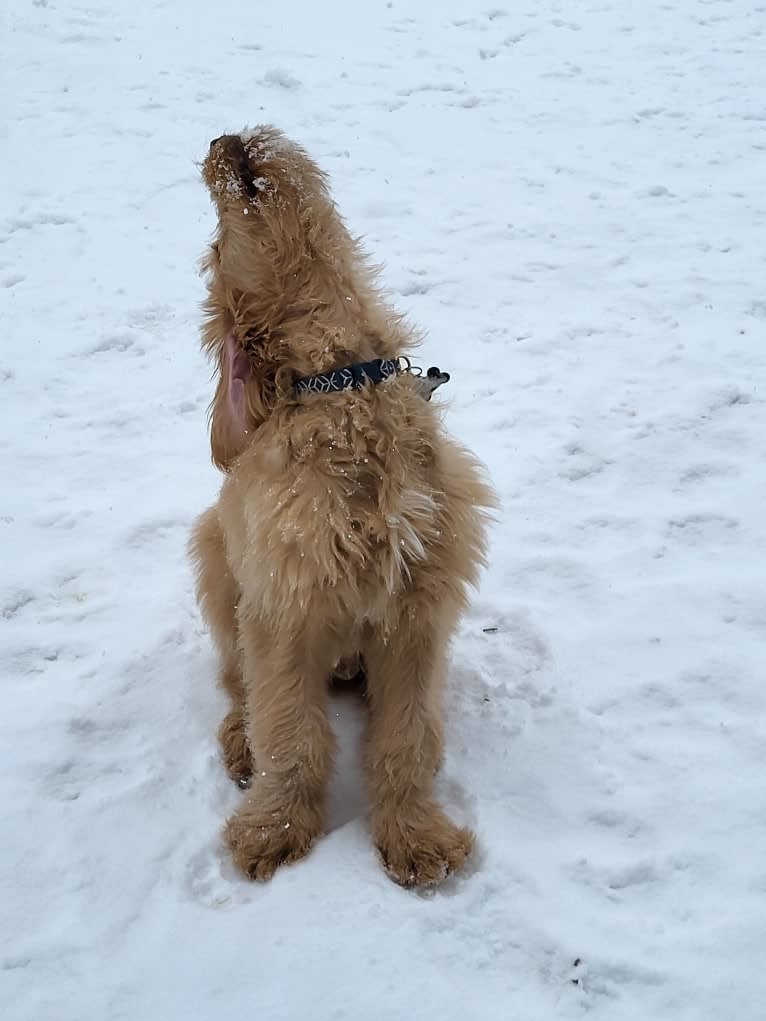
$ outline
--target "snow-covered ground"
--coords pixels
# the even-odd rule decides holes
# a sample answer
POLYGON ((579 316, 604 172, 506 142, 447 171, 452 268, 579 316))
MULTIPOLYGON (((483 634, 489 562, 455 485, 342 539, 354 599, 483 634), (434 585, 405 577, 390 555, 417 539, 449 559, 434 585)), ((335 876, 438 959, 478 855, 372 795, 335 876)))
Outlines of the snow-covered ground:
POLYGON ((2 15, 3 117, 0 228, 1 645, 0 1017, 11 1021, 205 1021, 241 1017, 278 1021, 647 1019, 761 1021, 766 1015, 766 592, 766 403, 766 7, 726 1, 525 0, 502 8, 456 0, 345 3, 13 0, 2 15), (202 286, 194 268, 214 221, 196 166, 212 136, 260 121, 274 122, 308 147, 332 176, 336 197, 354 230, 364 234, 399 305, 429 332, 422 358, 453 373, 440 395, 450 429, 484 458, 504 503, 488 571, 455 645, 449 679, 449 748, 439 791, 454 814, 476 826, 481 847, 469 870, 429 896, 397 889, 378 866, 366 827, 356 746, 364 719, 352 698, 333 705, 342 742, 330 831, 305 861, 256 886, 236 876, 219 842, 220 826, 241 795, 224 775, 213 735, 225 703, 213 686, 214 655, 195 608, 184 548, 191 520, 216 494, 204 416, 212 389, 197 337, 202 286))

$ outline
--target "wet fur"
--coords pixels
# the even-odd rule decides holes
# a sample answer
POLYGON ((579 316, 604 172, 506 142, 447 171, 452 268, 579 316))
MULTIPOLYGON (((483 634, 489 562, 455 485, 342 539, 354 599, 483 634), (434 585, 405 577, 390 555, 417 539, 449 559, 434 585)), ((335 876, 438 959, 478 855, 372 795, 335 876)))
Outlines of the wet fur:
POLYGON ((218 383, 210 414, 213 461, 226 473, 218 502, 197 523, 192 541, 200 604, 219 651, 221 681, 233 704, 219 731, 228 770, 237 779, 255 778, 224 834, 238 866, 252 878, 267 879, 279 865, 303 857, 323 830, 327 782, 332 767, 334 739, 327 717, 328 679, 340 662, 365 664, 369 716, 364 752, 373 838, 391 878, 405 885, 434 883, 462 865, 473 844, 472 833, 451 823, 432 797, 432 782, 443 753, 441 693, 449 642, 485 554, 485 516, 495 501, 474 458, 444 433, 436 405, 426 402, 406 375, 364 389, 295 398, 294 380, 353 362, 410 353, 417 339, 376 290, 372 271, 334 208, 324 176, 305 152, 270 127, 214 140, 202 172, 218 213, 217 234, 204 261, 209 289, 202 343, 216 361, 218 383))

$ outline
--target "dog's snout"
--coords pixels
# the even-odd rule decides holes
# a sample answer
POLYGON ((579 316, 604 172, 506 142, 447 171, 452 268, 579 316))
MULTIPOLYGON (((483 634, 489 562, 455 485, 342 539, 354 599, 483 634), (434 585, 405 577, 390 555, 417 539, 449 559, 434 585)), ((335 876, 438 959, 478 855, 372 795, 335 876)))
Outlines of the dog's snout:
POLYGON ((219 136, 211 140, 209 147, 211 151, 214 147, 224 136, 219 136))

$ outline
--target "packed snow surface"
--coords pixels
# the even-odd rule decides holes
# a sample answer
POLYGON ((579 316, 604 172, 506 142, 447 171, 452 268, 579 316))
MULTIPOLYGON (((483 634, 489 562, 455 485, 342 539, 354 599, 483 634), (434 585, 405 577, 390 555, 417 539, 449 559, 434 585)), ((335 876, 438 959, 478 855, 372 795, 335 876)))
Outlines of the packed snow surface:
POLYGON ((493 8, 469 0, 243 3, 14 0, 2 15, 3 120, 0 207, 1 706, 0 1015, 6 1021, 303 1021, 545 1021, 584 1018, 612 1021, 761 1021, 766 1015, 766 591, 766 403, 766 6, 725 1, 528 0, 493 8), (420 360, 452 373, 437 395, 450 430, 484 459, 503 503, 486 572, 454 645, 447 686, 448 748, 438 793, 453 815, 476 828, 480 846, 468 870, 429 894, 400 890, 382 872, 368 834, 358 753, 365 712, 351 697, 335 699, 332 712, 341 741, 329 830, 306 860, 255 886, 235 873, 218 834, 242 795, 223 773, 214 734, 226 702, 214 686, 215 657, 195 607, 185 545, 191 523, 218 491, 205 427, 211 375, 197 344, 203 286, 195 267, 215 221, 197 166, 213 136, 270 121, 304 144, 327 171, 349 226, 364 237, 397 304, 428 332, 420 360))

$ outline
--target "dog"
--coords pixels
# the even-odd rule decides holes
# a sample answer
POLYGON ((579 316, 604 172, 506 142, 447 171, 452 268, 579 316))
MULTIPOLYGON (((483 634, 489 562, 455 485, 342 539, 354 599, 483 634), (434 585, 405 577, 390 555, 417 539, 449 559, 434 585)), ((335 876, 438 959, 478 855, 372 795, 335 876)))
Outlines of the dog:
POLYGON ((322 833, 335 738, 327 716, 328 678, 364 669, 368 715, 364 757, 372 837, 388 875, 403 886, 429 886, 462 867, 473 847, 473 833, 450 820, 434 799, 433 782, 443 756, 442 690, 450 641, 486 554, 486 528, 496 501, 479 461, 445 434, 439 415, 405 357, 419 337, 384 300, 358 241, 351 237, 330 196, 325 176, 305 151, 271 126, 215 138, 201 169, 218 216, 216 234, 202 262, 208 284, 202 345, 215 361, 218 381, 210 412, 211 457, 225 475, 217 503, 199 518, 191 540, 198 599, 220 657, 220 682, 232 701, 219 733, 228 774, 249 788, 223 834, 237 866, 251 879, 267 880, 280 865, 301 860, 322 833))

